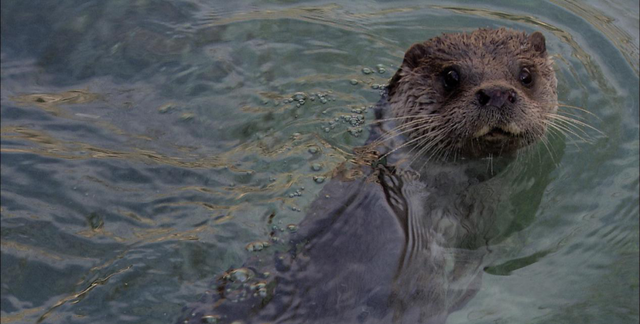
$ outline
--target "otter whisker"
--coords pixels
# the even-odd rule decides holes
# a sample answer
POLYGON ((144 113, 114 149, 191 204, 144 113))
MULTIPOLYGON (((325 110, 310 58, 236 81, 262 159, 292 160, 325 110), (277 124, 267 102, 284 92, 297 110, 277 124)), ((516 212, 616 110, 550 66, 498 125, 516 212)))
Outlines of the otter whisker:
POLYGON ((451 140, 445 137, 445 138, 439 139, 436 148, 432 153, 427 160, 427 161, 436 160, 441 160, 446 158, 444 153, 448 153, 450 150, 451 144, 450 146, 451 140), (446 140, 442 142, 442 139, 446 140))
POLYGON ((431 149, 431 152, 428 156, 426 160, 427 162, 432 160, 435 155, 436 159, 440 158, 436 154, 446 148, 446 140, 443 144, 442 140, 446 139, 445 133, 435 138, 431 139, 430 143, 426 143, 418 153, 414 159, 414 161, 420 156, 430 151, 431 149))
POLYGON ((549 146, 550 144, 545 136, 541 136, 543 137, 540 137, 540 141, 546 149, 554 165, 558 166, 558 164, 555 160, 555 157, 551 150, 549 146))
POLYGON ((411 162, 413 163, 418 157, 422 156, 431 151, 430 155, 434 154, 433 148, 436 148, 439 143, 441 144, 444 139, 446 139, 447 132, 446 128, 431 134, 422 136, 422 140, 408 153, 415 153, 415 155, 411 162))
POLYGON ((494 174, 493 169, 493 154, 489 154, 488 161, 488 169, 491 175, 493 175, 494 174))
POLYGON ((455 160, 455 151, 453 149, 449 148, 442 152, 446 154, 442 154, 441 158, 444 160, 448 161, 451 157, 453 154, 454 158, 454 162, 455 160))
POLYGON ((574 139, 570 136, 568 135, 572 135, 580 139, 585 142, 590 144, 591 143, 589 140, 585 139, 571 130, 572 129, 567 129, 566 127, 556 124, 548 120, 547 125, 549 128, 549 130, 554 130, 562 134, 569 139, 574 146, 579 150, 580 150, 580 148, 574 139))
POLYGON ((578 114, 566 111, 563 111, 559 110, 554 114, 565 116, 565 115, 568 117, 577 119, 582 121, 586 121, 587 119, 586 117, 578 114))
POLYGON ((388 121, 392 121, 404 119, 422 118, 429 117, 436 117, 432 115, 409 115, 411 116, 406 116, 392 117, 388 118, 376 119, 375 121, 371 121, 368 125, 375 123, 380 123, 388 121))
POLYGON ((551 121, 546 121, 544 122, 547 127, 549 132, 556 132, 564 136, 565 137, 571 137, 569 133, 563 128, 557 127, 559 126, 555 123, 551 121))
POLYGON ((429 138, 428 134, 421 136, 422 140, 412 148, 409 152, 411 155, 417 148, 418 150, 412 159, 410 163, 414 163, 416 159, 427 152, 435 145, 439 142, 446 137, 446 128, 440 131, 430 135, 435 135, 431 138, 429 138))
POLYGON ((452 152, 453 158, 453 160, 454 164, 457 160, 459 151, 458 149, 453 149, 449 151, 452 152))
MULTIPOLYGON (((505 143, 503 143, 505 142, 501 143, 500 149, 498 155, 501 155, 505 147, 505 143)), ((492 154, 491 156, 493 156, 492 154)))
POLYGON ((423 137, 420 142, 414 145, 413 146, 409 152, 409 154, 413 154, 413 159, 412 157, 411 163, 412 163, 422 154, 429 150, 430 147, 436 143, 440 139, 442 135, 440 135, 435 138, 431 138, 427 136, 423 136, 423 137))
POLYGON ((543 123, 545 124, 548 129, 549 132, 554 131, 554 135, 556 131, 557 132, 567 137, 569 136, 568 133, 561 129, 557 128, 556 124, 551 121, 544 121, 543 123))
MULTIPOLYGON (((429 117, 433 117, 432 116, 424 115, 422 116, 412 116, 398 117, 397 119, 420 118, 419 119, 421 120, 417 122, 419 122, 426 121, 429 117)), ((386 119, 377 120, 369 122, 362 124, 365 126, 370 126, 374 124, 378 124, 383 122, 386 121, 393 120, 397 118, 388 118, 386 119)), ((331 136, 333 138, 342 135, 350 130, 348 129, 341 131, 331 136)), ((404 123, 399 126, 395 127, 392 129, 388 131, 384 130, 383 131, 387 132, 391 132, 395 130, 396 129, 403 127, 406 123, 404 123)), ((392 136, 391 138, 395 137, 396 136, 392 136)), ((386 135, 388 134, 384 134, 382 135, 386 135)), ((374 142, 375 143, 378 141, 374 142)))
POLYGON ((604 133, 592 126, 584 122, 566 116, 555 114, 548 114, 549 117, 558 120, 565 122, 567 125, 571 125, 580 130, 584 133, 586 134, 579 126, 585 127, 597 132, 602 135, 606 135, 604 133))
POLYGON ((438 160, 442 158, 442 152, 448 151, 447 149, 448 145, 447 145, 449 141, 445 141, 444 143, 440 142, 447 137, 441 136, 431 141, 428 146, 426 144, 421 150, 415 157, 413 163, 417 157, 421 156, 427 152, 431 149, 435 147, 436 149, 430 153, 421 166, 419 170, 420 170, 430 161, 434 160, 438 160))
MULTIPOLYGON (((386 153, 382 156, 379 158, 383 158, 394 152, 415 142, 421 140, 426 137, 435 135, 433 134, 424 134, 426 135, 422 135, 414 139, 410 140, 395 148, 386 153)), ((439 131, 435 134, 441 133, 443 131, 439 131)))
POLYGON ((378 119, 370 121, 364 123, 363 126, 370 126, 376 124, 381 124, 387 122, 400 120, 411 119, 419 118, 421 119, 425 119, 435 117, 431 115, 411 115, 409 116, 404 116, 385 118, 378 119))
MULTIPOLYGON (((442 158, 442 160, 448 160, 451 154, 454 153, 452 149, 448 148, 449 149, 445 148, 443 151, 443 154, 440 155, 442 156, 438 158, 442 158)), ((455 157, 454 155, 454 159, 455 161, 455 157)))
POLYGON ((559 128, 555 125, 548 125, 549 134, 552 134, 559 137, 560 137, 561 134, 565 138, 569 139, 570 143, 571 144, 575 146, 579 151, 580 149, 577 142, 573 139, 573 137, 564 130, 560 128, 559 128))
POLYGON ((558 106, 561 107, 571 108, 574 109, 579 110, 590 115, 599 119, 600 119, 598 116, 584 108, 570 105, 559 103, 558 102, 558 106))
POLYGON ((425 122, 428 119, 424 119, 420 118, 422 119, 412 121, 407 123, 405 123, 390 130, 386 134, 382 134, 380 138, 373 142, 376 146, 384 142, 401 135, 415 130, 420 129, 420 127, 416 128, 412 128, 411 126, 425 122), (396 132, 400 130, 404 130, 401 132, 396 132))
MULTIPOLYGON (((555 129, 547 129, 549 130, 542 135, 546 135, 551 136, 557 139, 561 139, 562 137, 559 135, 557 130, 555 129)), ((566 136, 567 135, 562 132, 559 132, 562 134, 566 136)))
POLYGON ((600 132, 599 130, 585 122, 581 120, 568 116, 563 115, 556 113, 549 113, 546 115, 550 118, 560 119, 565 120, 571 123, 573 123, 577 125, 586 127, 598 132, 600 132))
MULTIPOLYGON (((552 120, 550 120, 548 124, 550 126, 555 128, 559 130, 563 130, 565 135, 568 133, 578 138, 587 143, 591 144, 593 143, 591 140, 584 137, 580 135, 575 131, 569 127, 564 124, 557 123, 552 120)), ((585 134, 586 137, 589 134, 585 134)))

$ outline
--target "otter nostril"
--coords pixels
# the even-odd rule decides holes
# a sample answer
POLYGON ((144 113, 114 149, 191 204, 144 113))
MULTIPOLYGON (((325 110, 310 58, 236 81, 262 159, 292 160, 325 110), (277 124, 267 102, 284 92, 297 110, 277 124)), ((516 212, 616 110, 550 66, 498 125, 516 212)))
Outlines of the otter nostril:
POLYGON ((484 90, 479 90, 476 94, 476 96, 480 105, 484 106, 489 103, 489 102, 491 98, 489 95, 488 96, 484 90))

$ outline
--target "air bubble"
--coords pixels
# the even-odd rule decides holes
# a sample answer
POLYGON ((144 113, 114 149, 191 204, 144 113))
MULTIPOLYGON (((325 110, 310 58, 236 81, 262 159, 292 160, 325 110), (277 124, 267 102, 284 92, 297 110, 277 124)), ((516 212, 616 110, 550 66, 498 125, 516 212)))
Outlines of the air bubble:
MULTIPOLYGON (((161 113, 166 113, 173 109, 174 108, 173 104, 166 104, 158 108, 158 111, 161 113)), ((44 101, 45 100, 41 101, 44 102, 44 101)))
POLYGON ((236 282, 243 283, 248 281, 253 275, 252 271, 246 268, 241 268, 233 270, 229 274, 229 279, 234 282, 236 282))
POLYGON ((219 323, 220 319, 220 316, 218 315, 206 315, 201 318, 202 323, 212 324, 216 324, 219 323))
POLYGON ((246 250, 250 252, 255 252, 262 251, 265 247, 264 243, 262 242, 254 242, 247 244, 246 249, 246 250))
POLYGON ((194 114, 190 113, 185 113, 180 116, 181 120, 186 121, 193 119, 195 116, 194 114))
POLYGON ((293 94, 292 99, 298 101, 303 100, 307 98, 306 94, 303 92, 297 92, 293 94))

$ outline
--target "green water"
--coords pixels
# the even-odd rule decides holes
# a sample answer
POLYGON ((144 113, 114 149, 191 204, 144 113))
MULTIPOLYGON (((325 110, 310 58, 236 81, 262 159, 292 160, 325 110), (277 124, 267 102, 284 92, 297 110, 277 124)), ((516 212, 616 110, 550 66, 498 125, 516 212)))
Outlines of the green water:
POLYGON ((278 232, 302 220, 311 202, 339 165, 350 160, 353 147, 363 144, 368 132, 364 125, 349 125, 339 117, 357 115, 372 119, 371 112, 357 113, 379 100, 377 85, 386 83, 396 70, 405 50, 413 43, 447 32, 469 31, 479 27, 502 27, 543 32, 557 72, 559 103, 568 106, 559 109, 576 115, 602 133, 588 129, 553 139, 556 165, 537 210, 527 211, 536 217, 495 246, 495 263, 484 272, 481 290, 464 308, 451 314, 447 323, 638 323, 639 261, 638 4, 634 1, 576 1, 344 2, 241 1, 212 3, 197 1, 1 1, 1 201, 1 322, 11 323, 174 323, 184 306, 199 299, 212 280, 231 267, 239 267, 251 256, 270 257, 270 248, 257 253, 245 250, 248 243, 268 239, 270 214, 278 232), (305 93, 304 104, 287 100, 299 92, 305 93))

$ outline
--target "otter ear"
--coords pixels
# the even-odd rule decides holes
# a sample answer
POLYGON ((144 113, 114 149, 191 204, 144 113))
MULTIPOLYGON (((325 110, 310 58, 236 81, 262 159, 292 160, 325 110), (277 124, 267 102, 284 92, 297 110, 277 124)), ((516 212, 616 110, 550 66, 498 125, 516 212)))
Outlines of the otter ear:
POLYGON ((528 38, 528 42, 531 48, 532 49, 537 52, 542 56, 542 55, 546 54, 546 49, 545 38, 543 34, 539 32, 533 32, 528 38))
POLYGON ((411 70, 418 66, 420 61, 426 56, 428 55, 427 46, 423 43, 416 43, 409 48, 406 52, 403 61, 402 65, 397 71, 390 81, 387 87, 389 96, 393 96, 397 87, 398 83, 402 77, 402 71, 404 66, 411 70))
POLYGON ((410 69, 418 66, 420 61, 428 54, 427 47, 423 42, 414 44, 406 51, 403 62, 403 65, 407 65, 410 69))

